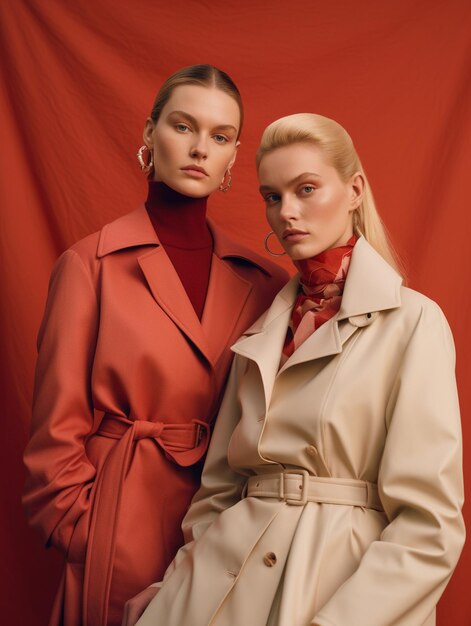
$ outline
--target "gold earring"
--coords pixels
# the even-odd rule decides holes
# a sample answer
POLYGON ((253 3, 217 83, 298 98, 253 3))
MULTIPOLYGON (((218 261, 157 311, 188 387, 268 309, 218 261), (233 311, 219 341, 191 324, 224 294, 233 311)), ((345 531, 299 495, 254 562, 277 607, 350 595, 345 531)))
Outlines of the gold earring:
POLYGON ((137 159, 142 171, 147 174, 151 171, 154 165, 153 160, 153 153, 146 145, 142 145, 139 149, 137 153, 137 159), (149 153, 149 160, 147 164, 144 160, 143 155, 147 150, 149 153))
POLYGON ((228 169, 219 187, 219 191, 225 193, 230 189, 232 181, 232 175, 230 169, 228 169), (226 176, 227 173, 227 182, 225 182, 226 176))
POLYGON ((269 249, 268 242, 271 235, 275 234, 274 231, 270 231, 266 236, 264 241, 264 245, 265 249, 270 255, 275 256, 282 256, 286 254, 286 251, 280 252, 282 253, 277 253, 273 252, 269 249))

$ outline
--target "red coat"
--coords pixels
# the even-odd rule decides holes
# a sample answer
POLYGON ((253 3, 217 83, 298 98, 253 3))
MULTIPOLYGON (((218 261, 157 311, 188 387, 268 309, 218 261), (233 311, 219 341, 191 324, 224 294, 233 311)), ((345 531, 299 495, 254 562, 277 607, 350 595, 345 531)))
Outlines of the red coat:
POLYGON ((152 226, 143 206, 72 246, 59 259, 52 274, 47 305, 38 340, 39 348, 31 438, 24 455, 28 473, 24 502, 32 525, 39 529, 48 545, 53 544, 66 554, 66 567, 50 623, 68 626, 120 624, 123 603, 151 583, 160 579, 183 540, 179 524, 199 483, 203 457, 208 443, 208 424, 214 419, 231 360, 230 345, 267 307, 288 276, 279 267, 231 241, 213 225, 214 251, 205 309, 201 324, 152 226))

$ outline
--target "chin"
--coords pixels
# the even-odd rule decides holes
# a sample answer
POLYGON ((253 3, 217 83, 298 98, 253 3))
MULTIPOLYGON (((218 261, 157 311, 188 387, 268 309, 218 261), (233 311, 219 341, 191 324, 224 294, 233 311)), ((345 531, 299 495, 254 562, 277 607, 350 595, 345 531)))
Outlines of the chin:
POLYGON ((317 255, 324 251, 325 248, 315 246, 317 247, 310 246, 309 248, 299 249, 295 249, 287 252, 287 253, 293 261, 299 261, 303 260, 308 259, 317 255))
POLYGON ((288 253, 290 257, 293 261, 299 261, 307 259, 315 255, 310 255, 298 253, 294 253, 290 254, 288 253))
POLYGON ((176 183, 170 185, 174 190, 183 195, 196 198, 200 198, 205 197, 212 193, 215 189, 209 188, 207 184, 200 184, 207 181, 199 181, 187 180, 183 181, 179 180, 174 182, 176 183))

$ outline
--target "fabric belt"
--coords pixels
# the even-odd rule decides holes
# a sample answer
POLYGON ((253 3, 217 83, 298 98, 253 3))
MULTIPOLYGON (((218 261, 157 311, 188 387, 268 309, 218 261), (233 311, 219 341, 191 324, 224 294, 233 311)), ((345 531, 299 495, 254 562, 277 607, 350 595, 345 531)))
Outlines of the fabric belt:
POLYGON ((84 626, 106 626, 107 620, 108 604, 114 560, 117 527, 124 480, 128 470, 135 442, 146 438, 154 440, 169 460, 185 468, 194 464, 202 458, 208 448, 210 433, 209 425, 204 421, 195 419, 187 424, 172 424, 142 420, 130 420, 121 416, 110 414, 105 414, 96 435, 119 440, 109 454, 101 471, 96 478, 94 500, 85 564, 83 606, 84 626))
POLYGON ((257 475, 250 477, 247 484, 246 497, 277 498, 291 505, 303 506, 308 502, 314 502, 355 506, 383 511, 376 484, 361 480, 311 476, 306 470, 294 469, 276 473, 257 475))

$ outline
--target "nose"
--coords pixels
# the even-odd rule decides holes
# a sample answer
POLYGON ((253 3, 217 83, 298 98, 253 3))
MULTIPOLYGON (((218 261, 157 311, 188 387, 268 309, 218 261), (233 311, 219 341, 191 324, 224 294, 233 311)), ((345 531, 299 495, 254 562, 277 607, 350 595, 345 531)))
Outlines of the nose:
POLYGON ((206 159, 208 155, 207 143, 204 137, 200 134, 194 134, 194 141, 190 149, 190 156, 193 158, 206 159))
POLYGON ((285 221, 288 222, 292 220, 296 220, 299 216, 299 212, 296 203, 295 198, 285 196, 281 198, 281 204, 280 208, 279 213, 280 218, 285 221))

